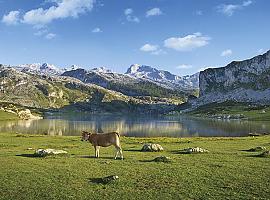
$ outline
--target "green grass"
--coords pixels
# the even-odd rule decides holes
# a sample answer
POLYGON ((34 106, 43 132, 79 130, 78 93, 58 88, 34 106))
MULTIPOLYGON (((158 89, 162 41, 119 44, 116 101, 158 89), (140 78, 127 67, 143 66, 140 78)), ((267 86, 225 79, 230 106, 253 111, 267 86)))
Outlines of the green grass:
POLYGON ((0 121, 5 120, 14 120, 19 119, 17 115, 12 113, 7 112, 0 110, 0 121))
POLYGON ((125 160, 113 160, 114 149, 112 147, 106 148, 101 148, 101 158, 97 159, 88 156, 95 154, 89 143, 80 141, 79 136, 59 137, 32 135, 19 135, 8 133, 0 133, 0 199, 43 199, 142 199, 269 199, 270 189, 270 159, 255 157, 261 152, 251 152, 241 151, 258 146, 265 146, 268 150, 270 146, 270 136, 233 138, 133 138, 121 137, 125 160), (70 156, 38 158, 31 156, 35 151, 26 149, 30 147, 36 148, 51 148, 67 150, 70 156), (139 152, 144 142, 153 142, 161 144, 164 148, 165 152, 139 152), (178 152, 184 148, 197 146, 208 149, 210 153, 200 154, 179 154, 178 152), (90 180, 116 174, 120 178, 114 183, 103 185, 90 180), (164 163, 150 162, 156 157, 162 155, 172 158, 172 162, 164 163))
POLYGON ((232 115, 243 114, 248 120, 257 121, 270 121, 270 106, 263 106, 249 105, 245 103, 223 102, 225 103, 214 103, 205 105, 200 107, 194 111, 193 110, 190 114, 197 116, 209 116, 218 115, 232 115))

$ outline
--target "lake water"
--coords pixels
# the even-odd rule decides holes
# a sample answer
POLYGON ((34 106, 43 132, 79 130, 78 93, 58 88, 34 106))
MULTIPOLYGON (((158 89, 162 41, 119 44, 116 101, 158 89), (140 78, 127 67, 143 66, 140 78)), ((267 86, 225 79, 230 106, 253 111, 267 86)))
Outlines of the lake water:
POLYGON ((236 120, 218 120, 193 118, 185 116, 165 116, 159 117, 155 116, 131 116, 109 115, 96 115, 84 113, 78 113, 76 114, 59 114, 47 115, 43 120, 30 120, 8 121, 0 121, 0 132, 14 132, 32 134, 59 135, 80 135, 82 130, 86 130, 90 132, 105 132, 116 131, 125 136, 146 137, 155 137, 159 136, 174 137, 213 136, 245 136, 252 132, 262 133, 266 132, 270 132, 270 122, 255 122, 236 120))

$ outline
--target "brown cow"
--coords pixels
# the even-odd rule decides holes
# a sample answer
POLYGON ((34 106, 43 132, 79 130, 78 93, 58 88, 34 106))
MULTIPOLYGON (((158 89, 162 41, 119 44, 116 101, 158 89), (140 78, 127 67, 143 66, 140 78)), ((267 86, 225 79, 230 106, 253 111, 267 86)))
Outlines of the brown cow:
POLYGON ((116 153, 115 158, 116 160, 119 152, 121 154, 119 155, 123 160, 123 155, 122 150, 120 144, 120 137, 118 133, 117 132, 113 132, 101 134, 96 134, 85 131, 82 131, 82 136, 81 140, 84 141, 88 141, 94 146, 95 150, 95 157, 98 158, 99 156, 99 151, 100 147, 107 147, 113 145, 114 145, 116 149, 116 153))

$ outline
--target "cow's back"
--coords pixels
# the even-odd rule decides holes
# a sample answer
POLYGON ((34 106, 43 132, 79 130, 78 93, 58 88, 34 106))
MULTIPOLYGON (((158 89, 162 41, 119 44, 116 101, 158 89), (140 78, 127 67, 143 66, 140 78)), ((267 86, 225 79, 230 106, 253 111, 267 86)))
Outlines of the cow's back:
POLYGON ((101 146, 105 147, 107 146, 114 145, 119 146, 120 144, 119 138, 119 134, 116 132, 109 132, 111 133, 107 133, 97 134, 95 136, 95 141, 93 142, 96 142, 97 146, 101 146))

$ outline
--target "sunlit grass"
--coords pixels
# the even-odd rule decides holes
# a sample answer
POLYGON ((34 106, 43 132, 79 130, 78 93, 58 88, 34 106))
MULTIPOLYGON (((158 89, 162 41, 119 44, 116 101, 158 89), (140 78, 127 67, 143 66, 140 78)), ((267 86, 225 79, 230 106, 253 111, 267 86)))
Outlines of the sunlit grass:
POLYGON ((0 199, 118 199, 222 199, 226 198, 235 199, 269 199, 270 187, 270 159, 255 157, 259 152, 252 152, 242 151, 258 146, 264 146, 270 149, 270 136, 233 138, 133 138, 121 137, 125 160, 113 160, 114 148, 102 148, 100 152, 101 158, 97 159, 93 158, 94 152, 90 144, 85 142, 81 142, 79 137, 55 137, 30 135, 25 137, 19 137, 15 134, 1 133, 0 138, 0 199), (69 156, 40 158, 31 157, 35 150, 26 150, 30 147, 34 149, 41 148, 52 148, 65 150, 69 152, 69 156), (140 152, 142 144, 148 142, 160 143, 164 148, 165 152, 140 152), (197 146, 208 149, 210 153, 189 155, 178 153, 184 148, 197 146), (118 175, 120 179, 113 183, 106 185, 95 183, 90 180, 111 175, 118 175), (156 157, 162 155, 170 157, 173 162, 165 163, 150 162, 156 157))

